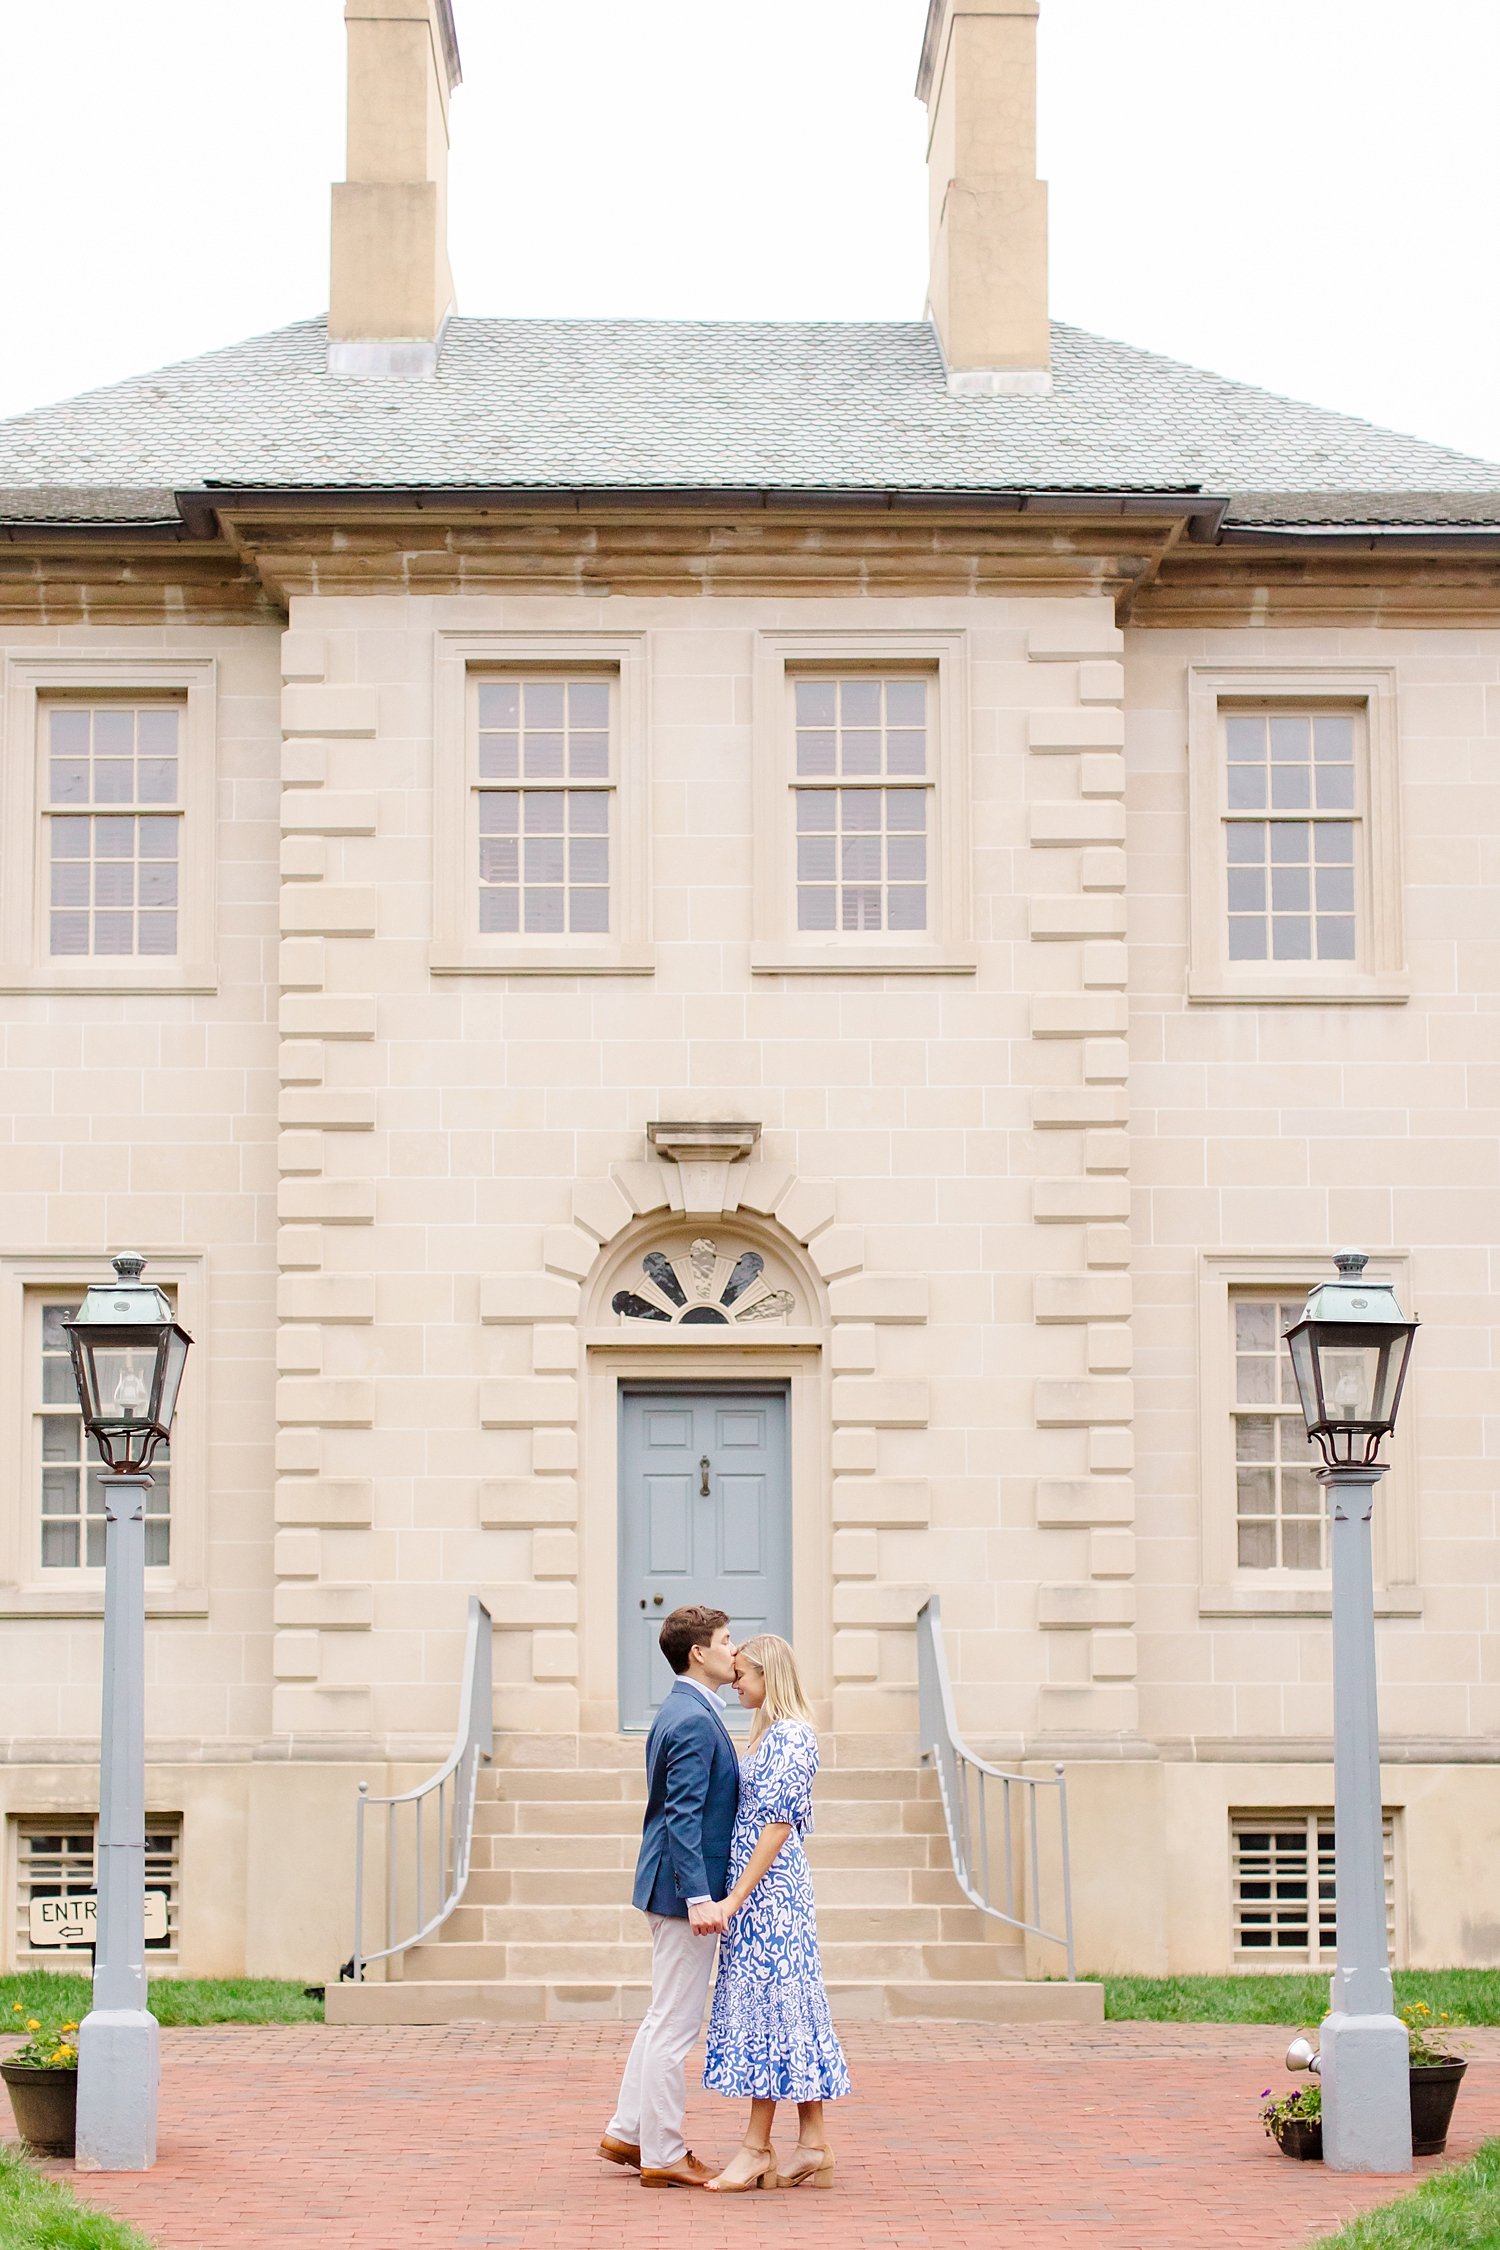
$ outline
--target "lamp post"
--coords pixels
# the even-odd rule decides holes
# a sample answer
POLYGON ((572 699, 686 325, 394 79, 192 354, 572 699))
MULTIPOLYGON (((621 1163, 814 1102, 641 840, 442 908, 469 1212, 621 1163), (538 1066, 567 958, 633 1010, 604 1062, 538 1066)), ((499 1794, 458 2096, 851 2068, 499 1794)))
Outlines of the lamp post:
POLYGON ((1405 1319, 1390 1286, 1364 1281, 1365 1255, 1345 1250, 1335 1257, 1339 1280, 1315 1285, 1286 1339, 1310 1440, 1318 1443, 1324 1465, 1315 1473, 1327 1491, 1332 1549, 1335 1797, 1336 1966, 1330 1989, 1331 2012, 1321 2027, 1324 2162, 1334 2170, 1365 2173, 1408 2173, 1412 2165, 1407 2031, 1394 2012, 1387 1940, 1375 1650, 1371 1523, 1375 1488, 1387 1469, 1378 1457, 1381 1439, 1393 1429, 1417 1323, 1405 1319))
POLYGON ((169 1435, 191 1337, 175 1322, 167 1298, 140 1279, 145 1261, 134 1254, 114 1258, 115 1284, 90 1286, 75 1318, 65 1323, 83 1420, 106 1471, 100 1478, 105 1514, 105 1587, 99 1819, 96 1853, 96 1939, 92 2005, 79 2031, 76 2165, 86 2171, 141 2171, 155 2164, 159 2062, 158 2025, 148 2010, 145 1965, 144 1500, 151 1487, 150 1464, 169 1435))

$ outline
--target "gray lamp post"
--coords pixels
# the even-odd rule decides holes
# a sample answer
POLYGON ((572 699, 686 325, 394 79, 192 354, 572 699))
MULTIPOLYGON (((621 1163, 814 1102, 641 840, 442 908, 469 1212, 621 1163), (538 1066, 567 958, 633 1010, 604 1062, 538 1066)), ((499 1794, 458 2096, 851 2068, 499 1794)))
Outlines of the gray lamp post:
POLYGON ((1337 1950, 1330 1994, 1331 2013, 1320 2028, 1324 2162, 1334 2170, 1367 2173, 1406 2173, 1412 2166, 1407 2032, 1394 2011, 1387 1941, 1375 1651, 1371 1523, 1375 1487, 1387 1471, 1378 1458, 1381 1439, 1393 1428, 1417 1323, 1405 1318, 1389 1285, 1364 1282, 1365 1255, 1344 1250, 1335 1257, 1339 1280, 1316 1285, 1286 1338, 1310 1439, 1318 1443, 1324 1464, 1316 1473, 1328 1495, 1332 1549, 1337 1950))
POLYGON ((190 1341, 161 1292, 141 1281, 144 1259, 123 1254, 113 1260, 116 1283, 90 1286, 74 1320, 65 1323, 83 1419, 107 1472, 100 1478, 106 1519, 105 1588, 99 1821, 96 1851, 96 1941, 92 2007, 79 2028, 77 2160, 79 2170, 141 2171, 156 2162, 158 2024, 148 2010, 145 1964, 144 1499, 152 1485, 149 1465, 169 1435, 190 1341))

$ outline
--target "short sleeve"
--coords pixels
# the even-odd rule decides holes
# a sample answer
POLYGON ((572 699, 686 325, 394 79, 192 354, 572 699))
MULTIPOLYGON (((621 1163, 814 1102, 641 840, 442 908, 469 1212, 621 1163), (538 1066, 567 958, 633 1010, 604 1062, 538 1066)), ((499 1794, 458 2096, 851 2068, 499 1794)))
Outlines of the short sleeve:
POLYGON ((768 1732, 757 1763, 756 1793, 763 1822, 790 1825, 800 1834, 810 1833, 813 1827, 812 1790, 820 1759, 814 1730, 799 1722, 787 1720, 776 1723, 768 1732))

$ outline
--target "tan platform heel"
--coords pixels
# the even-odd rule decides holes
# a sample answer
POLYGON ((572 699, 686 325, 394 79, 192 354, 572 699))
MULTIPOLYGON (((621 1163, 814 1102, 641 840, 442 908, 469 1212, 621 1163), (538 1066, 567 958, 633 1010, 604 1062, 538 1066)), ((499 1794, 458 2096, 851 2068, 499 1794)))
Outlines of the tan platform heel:
POLYGON ((817 2189, 831 2189, 834 2183, 835 2159, 832 2150, 803 2150, 799 2147, 787 2169, 781 2173, 778 2184, 782 2188, 794 2188, 809 2185, 817 2189))

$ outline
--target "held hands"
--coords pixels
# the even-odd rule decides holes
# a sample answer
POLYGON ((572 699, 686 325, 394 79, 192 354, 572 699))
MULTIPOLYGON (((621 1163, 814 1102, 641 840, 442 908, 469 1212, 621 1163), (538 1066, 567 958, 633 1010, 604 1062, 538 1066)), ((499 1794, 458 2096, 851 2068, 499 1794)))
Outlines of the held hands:
POLYGON ((707 1901, 688 1905, 689 1923, 694 1933, 700 1935, 713 1935, 722 1932, 728 1918, 724 1902, 707 1901))

